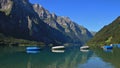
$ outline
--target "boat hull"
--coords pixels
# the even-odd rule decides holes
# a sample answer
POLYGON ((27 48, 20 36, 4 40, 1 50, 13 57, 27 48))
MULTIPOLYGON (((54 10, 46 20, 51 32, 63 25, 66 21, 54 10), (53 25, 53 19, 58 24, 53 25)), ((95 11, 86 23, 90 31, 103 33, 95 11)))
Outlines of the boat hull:
POLYGON ((113 49, 113 47, 111 46, 103 46, 103 49, 113 49))
POLYGON ((89 46, 84 46, 80 47, 80 50, 85 50, 89 49, 89 46))
POLYGON ((29 51, 39 51, 41 49, 38 47, 26 47, 26 50, 29 51))
POLYGON ((64 50, 66 48, 63 46, 56 46, 51 48, 53 49, 51 50, 64 50))

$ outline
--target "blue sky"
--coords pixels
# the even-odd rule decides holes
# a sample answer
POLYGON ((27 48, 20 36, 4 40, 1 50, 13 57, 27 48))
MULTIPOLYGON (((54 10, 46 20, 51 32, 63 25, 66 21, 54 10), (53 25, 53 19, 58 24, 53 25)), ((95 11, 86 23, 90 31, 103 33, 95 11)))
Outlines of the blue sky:
POLYGON ((89 30, 94 31, 99 31, 103 26, 107 25, 117 18, 120 14, 120 0, 30 0, 30 2, 34 4, 35 3, 37 3, 41 5, 46 9, 50 11, 51 13, 55 13, 56 15, 63 16, 67 16, 73 21, 83 26, 89 30))

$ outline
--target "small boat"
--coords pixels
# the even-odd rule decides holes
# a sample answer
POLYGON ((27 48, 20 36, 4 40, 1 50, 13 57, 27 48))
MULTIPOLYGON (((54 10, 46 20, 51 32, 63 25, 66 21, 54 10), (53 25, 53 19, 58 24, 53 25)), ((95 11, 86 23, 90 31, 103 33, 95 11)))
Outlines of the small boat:
POLYGON ((82 48, 83 50, 88 49, 89 49, 89 46, 84 46, 80 47, 80 51, 82 48))
POLYGON ((110 46, 118 48, 120 48, 120 44, 110 44, 110 46))
POLYGON ((32 46, 28 47, 26 47, 26 51, 39 51, 40 49, 40 47, 32 46))
POLYGON ((104 48, 102 49, 112 49, 114 47, 112 46, 107 45, 102 47, 104 48))
POLYGON ((53 49, 51 50, 62 50, 66 48, 63 46, 55 46, 51 48, 53 49))

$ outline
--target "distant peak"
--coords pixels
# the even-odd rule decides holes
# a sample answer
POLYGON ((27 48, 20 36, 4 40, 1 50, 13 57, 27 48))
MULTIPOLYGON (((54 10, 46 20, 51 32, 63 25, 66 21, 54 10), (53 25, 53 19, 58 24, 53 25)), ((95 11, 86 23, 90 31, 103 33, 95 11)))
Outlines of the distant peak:
POLYGON ((57 15, 55 13, 51 13, 53 15, 57 15))
POLYGON ((36 3, 36 4, 33 5, 34 7, 39 8, 43 8, 42 5, 36 3))
POLYGON ((51 14, 53 18, 57 18, 57 15, 54 13, 51 14))
POLYGON ((61 16, 62 18, 71 19, 69 17, 65 16, 61 16))
POLYGON ((22 0, 28 2, 30 1, 28 0, 22 0))
POLYGON ((10 1, 21 2, 19 1, 23 2, 27 2, 28 4, 29 0, 12 0, 10 1))
POLYGON ((61 16, 61 17, 70 22, 71 20, 69 17, 65 16, 61 16))

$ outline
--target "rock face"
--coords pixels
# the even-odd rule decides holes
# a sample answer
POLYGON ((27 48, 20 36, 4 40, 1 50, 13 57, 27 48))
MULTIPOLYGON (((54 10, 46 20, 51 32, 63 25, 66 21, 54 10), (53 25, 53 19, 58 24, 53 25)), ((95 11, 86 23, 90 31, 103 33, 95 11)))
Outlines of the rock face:
POLYGON ((7 36, 11 36, 16 38, 20 38, 30 40, 38 41, 46 43, 54 43, 52 44, 61 43, 79 43, 83 44, 87 41, 92 37, 91 33, 85 28, 81 26, 80 26, 74 22, 69 19, 68 17, 64 17, 58 16, 54 13, 51 14, 48 10, 45 9, 41 6, 37 4, 33 4, 29 3, 29 0, 0 0, 0 33, 2 33, 6 35, 7 36))
POLYGON ((113 44, 119 44, 120 42, 120 17, 118 17, 118 18, 108 25, 104 26, 98 33, 97 31, 96 35, 87 43, 95 46, 99 45, 100 47, 100 45, 113 44))
POLYGON ((39 15, 40 19, 41 19, 50 26, 55 29, 58 30, 64 34, 65 34, 71 38, 74 39, 74 42, 80 42, 81 40, 81 43, 84 43, 89 40, 92 36, 90 32, 85 28, 79 25, 72 21, 71 21, 69 17, 59 16, 58 16, 54 13, 50 13, 49 11, 45 9, 41 6, 37 4, 34 4, 33 7, 36 13, 39 15))

